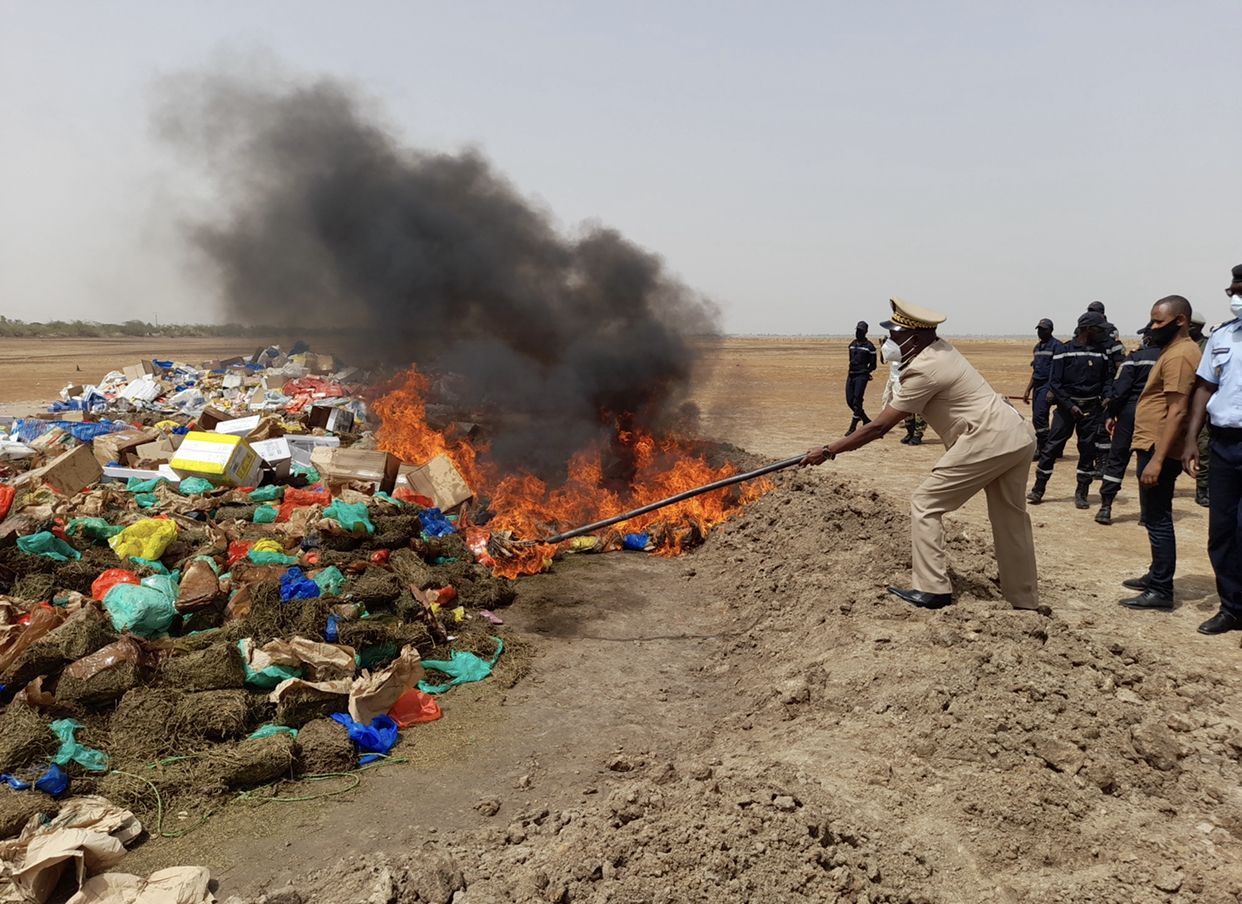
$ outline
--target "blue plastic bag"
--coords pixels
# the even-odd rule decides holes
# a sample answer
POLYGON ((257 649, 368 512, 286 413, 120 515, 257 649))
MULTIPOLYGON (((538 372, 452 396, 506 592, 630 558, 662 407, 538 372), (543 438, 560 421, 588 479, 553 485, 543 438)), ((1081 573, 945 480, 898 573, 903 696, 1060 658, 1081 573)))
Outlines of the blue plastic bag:
POLYGON ((450 651, 451 661, 438 661, 426 660, 421 663, 424 668, 429 668, 448 674, 452 680, 442 685, 431 685, 425 681, 419 681, 418 689, 429 694, 442 694, 455 685, 475 682, 485 679, 490 675, 504 648, 503 642, 498 637, 491 637, 497 643, 497 651, 489 663, 471 652, 450 651))
POLYGON ((169 595, 162 590, 150 586, 127 584, 116 584, 104 596, 103 604, 110 616, 114 629, 119 632, 128 631, 138 636, 147 638, 166 634, 177 614, 175 606, 176 594, 169 595))
POLYGON ((81 559, 81 554, 67 543, 46 530, 26 537, 19 537, 16 542, 20 551, 29 555, 40 555, 61 562, 81 559))
POLYGON ((635 551, 644 551, 650 543, 650 537, 647 533, 625 534, 622 543, 624 549, 635 551))
POLYGON ((66 792, 70 785, 70 779, 57 764, 51 764, 45 774, 34 782, 34 788, 54 798, 58 797, 66 792))
POLYGON ((426 509, 419 513, 419 518, 424 532, 430 537, 443 537, 455 532, 456 528, 454 524, 445 517, 439 508, 432 507, 426 509))
POLYGON ((24 781, 8 773, 0 773, 0 781, 7 785, 14 790, 19 791, 29 790, 33 785, 29 782, 24 781))
POLYGON ((320 586, 314 581, 306 577, 300 567, 291 567, 280 579, 282 602, 288 602, 294 600, 316 598, 321 595, 320 586))
POLYGON ((398 738, 399 730, 396 722, 386 714, 374 717, 369 726, 358 723, 347 713, 333 713, 330 718, 346 727, 350 738, 354 741, 360 751, 379 754, 384 754, 394 746, 398 738))

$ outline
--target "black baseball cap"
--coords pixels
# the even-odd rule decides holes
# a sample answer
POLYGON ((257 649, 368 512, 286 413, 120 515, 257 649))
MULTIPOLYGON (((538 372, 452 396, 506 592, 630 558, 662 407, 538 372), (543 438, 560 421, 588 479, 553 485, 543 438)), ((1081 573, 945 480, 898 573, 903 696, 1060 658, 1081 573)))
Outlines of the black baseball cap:
POLYGON ((864 331, 864 332, 868 330, 868 323, 865 321, 859 321, 856 325, 856 330, 859 331, 864 331))
POLYGON ((1143 335, 1147 334, 1150 330, 1152 323, 1151 321, 1148 321, 1146 325, 1136 331, 1138 335, 1143 335))
POLYGON ((1106 322, 1102 314, 1094 311, 1088 311, 1079 317, 1077 323, 1078 328, 1103 327, 1106 322))
POLYGON ((1103 314, 1105 313, 1105 305, 1099 301, 1094 301, 1088 305, 1087 311, 1103 314))
POLYGON ((1232 268, 1232 277, 1234 281, 1242 281, 1242 263, 1232 268))
POLYGON ((1047 318, 1042 318, 1037 325, 1037 329, 1043 329, 1054 330, 1054 322, 1047 318))

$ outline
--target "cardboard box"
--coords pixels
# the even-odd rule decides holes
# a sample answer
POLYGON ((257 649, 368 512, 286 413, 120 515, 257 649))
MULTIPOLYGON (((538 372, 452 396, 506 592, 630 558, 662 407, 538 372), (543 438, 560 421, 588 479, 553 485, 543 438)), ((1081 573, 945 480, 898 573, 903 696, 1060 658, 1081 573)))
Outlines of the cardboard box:
POLYGON ((432 499, 436 506, 446 513, 472 498, 473 494, 471 490, 447 456, 441 455, 422 465, 405 464, 400 467, 395 488, 407 488, 419 495, 432 499))
POLYGON ((71 496, 96 483, 102 475, 102 470, 90 448, 84 444, 70 451, 65 452, 48 464, 27 473, 22 480, 23 485, 38 486, 44 482, 63 495, 71 496))
POLYGON ((277 477, 282 479, 288 477, 291 469, 292 455, 290 446, 284 437, 250 443, 251 446, 264 462, 273 470, 277 477))
POLYGON ((197 426, 202 430, 213 430, 217 424, 233 419, 233 415, 227 413, 208 405, 199 416, 197 426))
POLYGON ((183 437, 177 434, 161 434, 155 440, 138 446, 128 453, 128 460, 131 465, 137 461, 170 462, 181 444, 183 437))
POLYGON ((214 428, 215 433, 244 437, 259 426, 262 416, 257 414, 249 417, 231 419, 218 423, 214 428))
POLYGON ((338 437, 291 434, 284 437, 289 445, 293 462, 306 466, 310 466, 314 450, 321 448, 337 448, 341 445, 338 437))
POLYGON ((195 431, 187 434, 170 464, 173 470, 183 477, 198 476, 206 479, 219 486, 256 486, 261 467, 261 458, 240 436, 195 431))
POLYGON ((347 433, 352 430, 354 422, 354 415, 348 410, 331 406, 315 405, 310 410, 308 424, 311 428, 321 428, 334 433, 347 433))
POLYGON ((338 364, 334 356, 323 354, 318 355, 306 354, 306 365, 312 374, 321 375, 329 375, 335 373, 338 369, 338 364))
POLYGON ((154 366, 151 360, 146 360, 130 366, 125 367, 121 370, 129 382, 142 379, 144 375, 154 374, 154 366))
POLYGON ((155 470, 130 468, 115 466, 103 467, 103 482, 110 483, 127 483, 130 478, 137 478, 144 481, 159 477, 165 477, 173 487, 179 486, 181 478, 168 464, 162 464, 155 470))
POLYGON ((387 452, 321 447, 312 451, 311 464, 326 482, 341 483, 352 480, 357 480, 371 483, 377 491, 389 493, 393 491, 401 461, 395 456, 387 452))
POLYGON ((95 457, 101 467, 114 463, 125 463, 127 453, 134 451, 138 446, 150 442, 159 436, 159 431, 151 430, 128 430, 115 433, 101 435, 93 440, 93 445, 95 457))
POLYGON ((292 379, 288 374, 280 373, 265 373, 263 376, 263 385, 268 390, 277 390, 283 388, 292 379))

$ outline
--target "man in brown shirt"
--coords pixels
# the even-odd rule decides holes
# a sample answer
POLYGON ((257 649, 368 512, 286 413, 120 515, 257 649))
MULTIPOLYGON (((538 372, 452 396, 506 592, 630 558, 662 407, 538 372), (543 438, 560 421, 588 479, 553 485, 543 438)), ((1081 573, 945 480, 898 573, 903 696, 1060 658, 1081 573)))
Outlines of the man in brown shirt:
POLYGON ((1189 401, 1200 359, 1200 348, 1188 337, 1192 308, 1185 297, 1175 295, 1162 298, 1152 307, 1148 341, 1154 346, 1162 348, 1137 403, 1131 448, 1137 453, 1140 505, 1151 548, 1151 565, 1144 576, 1122 582, 1129 588, 1142 591, 1138 596, 1121 600, 1121 605, 1134 609, 1154 609, 1171 610, 1174 606, 1173 585, 1176 563, 1176 545, 1172 509, 1175 482, 1182 469, 1181 458, 1185 442, 1189 401))
POLYGON ((1038 607, 1037 576, 1032 527, 1026 511, 1026 484, 1036 443, 1035 428, 997 393, 956 349, 936 335, 936 326, 945 319, 943 315, 893 297, 892 320, 879 324, 891 333, 883 348, 885 364, 900 359, 902 369, 890 403, 878 417, 841 440, 809 450, 802 463, 812 466, 878 439, 911 414, 921 414, 944 442, 947 451, 911 499, 913 590, 888 588, 895 596, 923 608, 940 608, 952 602, 942 515, 956 510, 982 490, 986 493, 1003 596, 1016 608, 1033 609, 1038 607))

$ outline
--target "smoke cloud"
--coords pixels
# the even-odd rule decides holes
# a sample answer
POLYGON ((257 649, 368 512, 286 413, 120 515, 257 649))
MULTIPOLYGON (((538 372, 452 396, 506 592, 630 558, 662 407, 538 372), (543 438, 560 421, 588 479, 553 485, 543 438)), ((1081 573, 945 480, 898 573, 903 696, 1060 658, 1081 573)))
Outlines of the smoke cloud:
POLYGON ((703 336, 719 333, 716 306, 669 274, 660 258, 606 227, 588 226, 572 237, 559 233, 550 214, 530 202, 479 152, 433 153, 407 146, 386 127, 375 105, 350 85, 334 79, 216 71, 183 74, 161 84, 155 107, 155 129, 192 169, 206 176, 210 200, 187 219, 187 234, 221 293, 229 317, 244 323, 350 331, 362 334, 370 363, 415 364, 424 372, 457 374, 451 383, 462 408, 495 413, 494 456, 539 472, 562 466, 573 452, 629 414, 633 423, 658 430, 681 411, 703 336))

